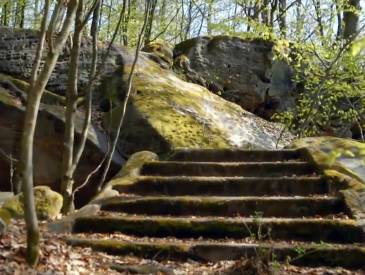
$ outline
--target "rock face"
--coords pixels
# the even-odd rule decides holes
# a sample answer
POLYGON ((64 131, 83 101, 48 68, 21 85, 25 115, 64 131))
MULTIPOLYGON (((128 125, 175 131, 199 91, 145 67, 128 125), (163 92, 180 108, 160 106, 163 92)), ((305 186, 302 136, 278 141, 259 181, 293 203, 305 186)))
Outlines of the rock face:
MULTIPOLYGON (((251 148, 263 148, 272 149, 276 147, 277 138, 281 131, 281 125, 268 122, 244 110, 240 106, 227 101, 211 92, 202 86, 184 81, 176 74, 162 65, 161 61, 171 64, 171 52, 168 48, 157 45, 144 49, 150 53, 142 52, 137 67, 133 83, 133 89, 127 115, 118 145, 118 151, 128 154, 143 150, 147 150, 162 154, 167 153, 172 149, 180 147, 195 148, 226 148, 230 147, 251 148), (150 57, 152 55, 159 56, 159 60, 150 57)), ((107 61, 106 71, 100 76, 101 84, 95 92, 96 103, 105 113, 105 127, 113 130, 120 113, 120 105, 126 89, 126 82, 134 57, 134 52, 121 47, 114 47, 110 56, 107 61)), ((31 31, 2 29, 0 39, 0 72, 7 72, 25 79, 29 74, 36 46, 36 33, 31 31)), ((36 139, 39 144, 36 150, 43 150, 45 159, 37 160, 42 164, 49 163, 51 159, 56 164, 55 168, 43 169, 42 165, 38 166, 41 174, 39 182, 43 184, 49 183, 42 174, 58 173, 63 131, 61 121, 60 128, 54 129, 55 121, 47 122, 46 118, 55 117, 64 111, 53 106, 42 110, 40 116, 40 125, 44 125, 39 132, 44 134, 45 138, 40 134, 36 139), (47 142, 53 145, 48 147, 44 146, 47 142)), ((60 94, 64 92, 67 75, 67 64, 70 48, 66 47, 57 64, 48 86, 49 90, 60 94)), ((82 44, 79 81, 81 89, 87 80, 88 70, 90 63, 90 43, 86 38, 82 44)), ((284 139, 279 143, 279 148, 285 144, 291 139, 291 135, 283 134, 284 139)), ((88 168, 93 159, 86 152, 85 157, 88 161, 86 167, 88 168)), ((5 120, 13 123, 16 118, 10 118, 5 120)), ((101 55, 103 52, 103 45, 100 45, 101 55)), ((263 60, 256 61, 264 66, 263 60)), ((255 74, 261 75, 261 71, 255 74)))
MULTIPOLYGON (((0 72, 25 80, 29 79, 38 41, 38 35, 36 31, 30 30, 8 28, 0 27, 0 72)), ((49 80, 47 87, 50 91, 61 95, 65 94, 68 75, 68 64, 70 57, 70 43, 68 42, 58 60, 57 65, 49 80)), ((80 54, 80 68, 78 78, 80 88, 85 87, 88 82, 89 70, 91 66, 92 54, 91 40, 87 39, 83 39, 80 54)), ((107 60, 103 75, 108 75, 115 71, 120 66, 116 51, 113 47, 107 60)), ((100 49, 98 62, 102 62, 103 49, 104 49, 103 45, 99 45, 100 49)))
MULTIPOLYGON (((248 148, 259 148, 274 149, 282 128, 280 125, 268 122, 244 110, 236 104, 229 102, 210 92, 205 88, 196 84, 186 82, 182 80, 174 73, 159 66, 154 62, 142 55, 139 60, 134 79, 132 95, 128 106, 126 119, 121 135, 119 145, 121 149, 129 154, 139 151, 147 150, 162 154, 167 153, 173 149, 182 147, 193 148, 227 148, 231 147, 248 148)), ((114 129, 121 109, 117 107, 112 112, 112 129, 114 129)), ((279 144, 279 148, 291 138, 289 134, 284 134, 284 139, 279 144)), ((117 85, 114 89, 110 87, 109 92, 120 93, 117 85)), ((126 75, 130 67, 127 63, 123 71, 126 75)), ((109 113, 106 118, 110 117, 109 113)))
POLYGON ((188 79, 194 82, 204 85, 210 90, 220 95, 227 100, 236 103, 245 109, 267 119, 271 117, 274 112, 285 109, 294 104, 294 99, 290 94, 293 89, 293 84, 291 81, 292 72, 289 66, 283 62, 277 61, 273 61, 273 42, 258 39, 254 40, 245 40, 237 37, 221 36, 214 37, 204 37, 194 38, 183 42, 177 45, 174 50, 174 56, 178 67, 181 66, 181 57, 185 58, 189 63, 189 68, 184 69, 188 79))
MULTIPOLYGON (((60 106, 49 105, 43 104, 40 109, 35 137, 34 150, 34 170, 35 184, 47 185, 52 187, 53 190, 59 190, 59 184, 61 180, 61 176, 64 124, 64 108, 60 106)), ((13 158, 17 158, 19 151, 19 145, 21 133, 23 125, 24 107, 21 101, 16 97, 12 95, 10 91, 0 87, 0 147, 3 153, 0 158, 0 172, 1 178, 0 187, 0 191, 6 191, 11 190, 10 177, 11 165, 15 165, 15 162, 11 163, 9 156, 13 158)), ((90 172, 94 170, 102 159, 107 149, 107 137, 98 128, 91 126, 83 155, 78 168, 75 174, 76 183, 82 183, 90 172)), ((83 115, 79 113, 76 120, 76 141, 80 136, 83 120, 83 115)), ((112 170, 117 172, 124 161, 117 153, 112 163, 112 170)), ((81 201, 88 199, 93 193, 92 182, 91 186, 82 193, 81 201)))
POLYGON ((153 60, 160 64, 160 66, 166 69, 168 69, 172 67, 173 63, 173 49, 168 44, 161 42, 152 42, 142 48, 142 52, 143 51, 150 54, 149 57, 153 60))

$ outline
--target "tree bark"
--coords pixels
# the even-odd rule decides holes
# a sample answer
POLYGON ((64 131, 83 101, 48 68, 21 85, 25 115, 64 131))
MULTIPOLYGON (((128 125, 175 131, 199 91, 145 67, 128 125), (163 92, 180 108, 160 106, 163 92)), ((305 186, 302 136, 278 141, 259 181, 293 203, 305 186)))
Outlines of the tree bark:
POLYGON ((39 233, 34 201, 33 188, 33 148, 34 136, 40 102, 43 93, 46 85, 56 64, 59 55, 63 48, 70 30, 77 6, 77 0, 73 0, 68 3, 67 15, 61 32, 56 40, 56 44, 53 51, 49 51, 45 60, 45 64, 42 69, 33 86, 31 86, 28 92, 28 96, 24 122, 24 126, 21 139, 20 166, 20 172, 24 197, 24 206, 25 218, 27 229, 27 260, 30 265, 34 265, 37 264, 39 256, 39 233))
POLYGON ((279 24, 280 30, 282 37, 286 37, 287 30, 286 17, 286 13, 287 5, 286 0, 279 0, 279 24))

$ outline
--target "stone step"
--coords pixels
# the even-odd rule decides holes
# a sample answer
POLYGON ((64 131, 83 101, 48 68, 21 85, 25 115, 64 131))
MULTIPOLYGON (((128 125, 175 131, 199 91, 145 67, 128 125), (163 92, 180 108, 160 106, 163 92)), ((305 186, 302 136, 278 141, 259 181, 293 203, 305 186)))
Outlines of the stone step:
POLYGON ((169 156, 168 160, 173 161, 182 161, 205 162, 258 162, 262 161, 267 162, 283 161, 288 160, 297 160, 302 159, 302 155, 300 151, 296 150, 250 150, 228 149, 181 149, 173 152, 171 156, 169 156))
POLYGON ((320 266, 339 267, 355 269, 364 268, 365 258, 365 248, 361 246, 350 245, 318 244, 295 244, 293 245, 285 243, 242 243, 238 244, 205 242, 197 242, 181 244, 170 242, 134 242, 115 240, 73 238, 66 241, 72 246, 90 247, 94 250, 116 255, 126 255, 133 254, 140 257, 161 260, 183 260, 192 259, 198 261, 208 261, 239 260, 243 258, 257 257, 258 255, 269 259, 274 259, 280 262, 287 262, 290 258, 289 263, 294 265, 303 266, 320 266))
POLYGON ((244 217, 254 216, 271 217, 308 217, 332 215, 345 212, 345 205, 341 199, 334 197, 321 196, 315 197, 209 197, 205 196, 201 197, 185 196, 176 197, 162 196, 157 196, 137 197, 133 198, 126 196, 119 196, 106 199, 101 202, 102 210, 107 211, 121 212, 131 214, 160 215, 183 216, 220 216, 235 217, 239 216, 244 217))
POLYGON ((159 161, 157 162, 151 162, 144 164, 141 170, 141 175, 178 176, 218 176, 222 177, 227 176, 233 177, 234 176, 241 176, 252 177, 263 176, 268 177, 281 176, 310 175, 315 172, 314 168, 310 163, 301 161, 291 162, 242 162, 228 163, 222 162, 218 163, 206 162, 186 162, 164 161, 159 161))
POLYGON ((319 176, 305 177, 261 177, 263 178, 255 177, 175 177, 141 176, 133 185, 117 185, 113 188, 122 193, 132 193, 142 195, 195 195, 228 196, 279 196, 277 195, 287 196, 291 195, 306 196, 316 194, 326 194, 329 190, 329 185, 324 178, 319 176))
POLYGON ((107 215, 105 216, 95 216, 76 218, 72 231, 76 233, 87 232, 110 233, 119 232, 136 236, 159 237, 166 237, 170 236, 180 238, 244 238, 252 236, 258 239, 311 241, 317 242, 318 241, 340 243, 364 242, 364 234, 362 228, 358 226, 354 220, 340 219, 288 218, 250 218, 196 217, 183 217, 137 216, 107 215))

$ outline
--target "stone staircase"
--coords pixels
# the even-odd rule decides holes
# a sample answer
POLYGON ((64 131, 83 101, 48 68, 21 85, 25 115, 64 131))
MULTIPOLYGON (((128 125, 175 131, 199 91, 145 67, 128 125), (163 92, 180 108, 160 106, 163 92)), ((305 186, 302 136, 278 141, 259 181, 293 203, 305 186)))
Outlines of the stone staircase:
POLYGON ((243 257, 267 257, 278 262, 287 261, 294 265, 313 266, 340 266, 348 268, 359 268, 365 266, 364 231, 352 217, 346 205, 333 184, 317 173, 314 168, 302 155, 301 151, 293 150, 266 151, 228 150, 181 150, 173 153, 167 161, 150 162, 143 165, 140 175, 134 184, 118 186, 121 196, 105 199, 101 202, 102 210, 98 215, 77 218, 73 228, 74 235, 69 241, 72 245, 89 246, 96 250, 122 255, 132 253, 141 257, 178 259, 183 260, 188 258, 200 261, 237 260, 243 257))

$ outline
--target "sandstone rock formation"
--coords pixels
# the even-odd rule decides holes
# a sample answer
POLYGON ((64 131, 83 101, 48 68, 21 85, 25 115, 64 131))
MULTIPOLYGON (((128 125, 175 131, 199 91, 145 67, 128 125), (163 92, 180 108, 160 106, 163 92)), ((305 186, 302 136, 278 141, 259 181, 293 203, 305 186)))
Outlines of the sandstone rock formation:
MULTIPOLYGON (((127 111, 127 115, 121 135, 119 145, 121 149, 129 154, 139 151, 147 150, 162 154, 167 153, 171 150, 179 147, 196 148, 227 148, 231 147, 248 148, 259 148, 274 149, 282 128, 279 124, 268 122, 244 110, 236 104, 227 101, 212 93, 202 86, 184 81, 171 71, 162 68, 144 56, 141 56, 135 74, 131 99, 127 111)), ((112 112, 112 125, 116 125, 120 108, 116 107, 112 112)), ((285 132, 283 140, 279 144, 279 148, 292 138, 285 132)), ((109 86, 108 92, 113 94, 120 93, 116 84, 116 88, 109 86)), ((125 76, 130 67, 127 62, 124 71, 125 76)), ((110 120, 108 113, 105 120, 110 120)))
POLYGON ((156 42, 152 42, 142 48, 142 51, 149 53, 149 57, 153 60, 160 64, 162 68, 168 69, 172 67, 173 63, 173 49, 166 43, 164 43, 160 41, 156 42))
MULTIPOLYGON (((128 155, 137 151, 148 150, 158 153, 167 153, 172 149, 180 147, 197 148, 225 148, 229 147, 252 148, 265 148, 272 149, 276 147, 276 143, 282 129, 281 125, 268 122, 244 110, 239 106, 224 99, 210 92, 204 87, 184 81, 176 74, 170 70, 164 69, 159 60, 151 59, 151 53, 142 52, 139 61, 134 79, 131 99, 129 103, 127 115, 119 142, 117 150, 128 155)), ((134 51, 129 51, 125 48, 114 46, 106 63, 106 69, 99 77, 99 84, 94 92, 95 105, 105 112, 105 128, 114 130, 120 111, 119 105, 123 99, 126 87, 126 82, 134 57, 134 51)), ((0 72, 7 73, 14 75, 25 80, 29 75, 36 44, 35 32, 23 30, 17 30, 1 29, 2 33, 0 37, 0 72)), ((67 74, 67 68, 70 48, 66 47, 56 66, 48 86, 48 90, 60 94, 64 93, 67 74)), ((91 52, 89 40, 84 39, 82 44, 79 80, 81 91, 87 80, 91 52)), ((56 132, 52 129, 53 121, 45 128, 44 133, 51 132, 46 140, 52 140, 58 145, 58 141, 62 139, 62 129, 56 132)), ((163 54, 165 62, 171 63, 171 53, 168 49, 162 48, 158 51, 156 46, 151 49, 144 49, 156 55, 156 51, 163 54)), ((292 137, 285 133, 279 147, 287 143, 292 137)), ((99 45, 101 57, 105 51, 103 45, 99 45)), ((42 176, 41 184, 49 183, 42 176)), ((41 112, 40 120, 42 120, 42 112, 49 113, 48 109, 41 112)), ((53 151, 48 153, 54 158, 53 151)), ((85 158, 91 159, 86 152, 85 158)), ((40 121, 41 125, 45 122, 40 121)))
MULTIPOLYGON (((13 76, 22 80, 28 80, 30 76, 32 66, 38 41, 38 35, 36 31, 31 30, 17 29, 2 27, 0 29, 0 72, 13 76)), ((47 85, 49 90, 60 95, 64 95, 66 90, 66 86, 68 75, 68 65, 70 57, 71 45, 69 40, 58 60, 57 65, 47 85)), ((80 89, 86 86, 88 82, 89 70, 91 66, 92 54, 91 39, 83 39, 80 54, 80 68, 78 78, 80 89)), ((103 70, 103 75, 107 75, 111 74, 120 66, 119 62, 117 50, 112 47, 103 70)), ((105 47, 100 43, 99 48, 100 48, 98 61, 101 63, 105 47)))
MULTIPOLYGON (((39 114, 37 127, 35 137, 34 150, 35 184, 47 185, 52 187, 53 190, 59 190, 59 184, 61 180, 62 155, 63 145, 64 107, 60 106, 42 104, 39 114)), ((0 191, 7 191, 12 189, 10 177, 12 168, 16 167, 16 160, 10 159, 17 159, 19 151, 19 143, 23 125, 24 107, 23 103, 7 89, 0 87, 0 147, 1 151, 0 158, 0 175, 2 179, 0 183, 0 191)), ((82 183, 90 172, 93 171, 102 159, 107 149, 108 137, 93 125, 90 129, 84 153, 75 175, 76 184, 82 183)), ((78 113, 76 121, 76 139, 80 137, 83 121, 83 113, 78 113)), ((118 171, 124 161, 120 155, 116 154, 111 166, 113 171, 118 171)), ((81 198, 84 202, 93 195, 92 183, 90 188, 86 189, 90 192, 83 192, 83 198, 81 198)))
POLYGON ((174 50, 174 57, 179 63, 181 56, 188 58, 190 69, 187 70, 187 77, 192 81, 204 85, 210 90, 220 95, 225 99, 238 104, 245 109, 267 119, 271 117, 274 112, 286 109, 294 104, 294 99, 291 95, 293 88, 293 83, 291 82, 292 70, 288 65, 280 61, 273 61, 273 42, 264 40, 257 39, 253 40, 227 36, 217 36, 215 37, 200 37, 191 39, 183 42, 177 45, 174 50))

